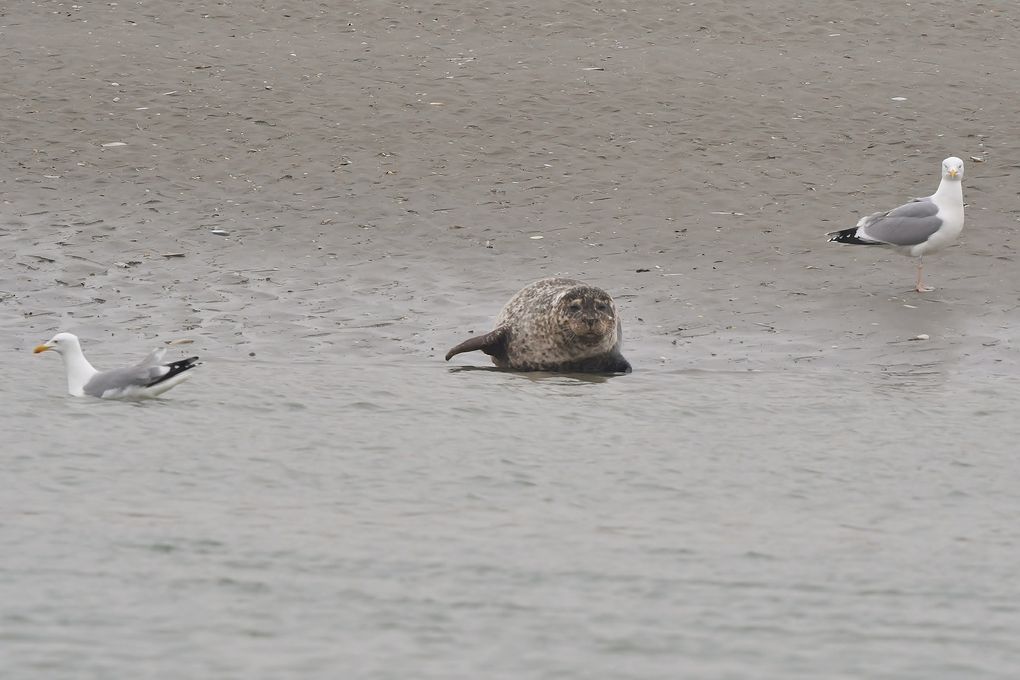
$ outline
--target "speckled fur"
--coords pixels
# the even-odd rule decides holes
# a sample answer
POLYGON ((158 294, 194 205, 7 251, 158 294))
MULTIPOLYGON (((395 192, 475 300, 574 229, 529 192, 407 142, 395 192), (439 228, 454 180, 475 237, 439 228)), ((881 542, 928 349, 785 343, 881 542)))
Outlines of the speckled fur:
POLYGON ((458 353, 480 349, 491 355, 493 363, 500 367, 526 371, 588 372, 630 372, 630 366, 620 353, 622 338, 621 326, 614 301, 605 291, 577 280, 558 278, 546 278, 528 285, 512 297, 497 316, 495 331, 487 336, 471 339, 450 350, 447 359, 458 353), (575 301, 584 308, 571 312, 570 305, 575 301), (487 338, 497 341, 483 346, 479 343, 487 338))

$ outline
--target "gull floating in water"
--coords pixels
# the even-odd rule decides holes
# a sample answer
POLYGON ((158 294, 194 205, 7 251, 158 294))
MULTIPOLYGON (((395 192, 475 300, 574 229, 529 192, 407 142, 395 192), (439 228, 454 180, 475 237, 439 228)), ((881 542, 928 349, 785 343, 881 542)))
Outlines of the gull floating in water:
POLYGON ((198 356, 161 364, 165 351, 162 347, 155 349, 141 362, 133 366, 103 371, 96 370, 84 356, 78 337, 70 333, 63 332, 56 335, 46 343, 35 347, 34 354, 53 350, 62 356, 66 373, 69 394, 73 396, 91 396, 110 399, 140 399, 156 397, 190 377, 189 370, 197 365, 198 356))
POLYGON ((942 162, 941 181, 935 193, 927 197, 919 198, 887 212, 880 212, 861 218, 855 227, 826 233, 830 242, 858 245, 875 245, 889 247, 902 254, 918 258, 916 289, 919 293, 934 290, 922 285, 923 256, 937 251, 951 244, 960 234, 964 225, 964 208, 961 183, 964 173, 964 162, 956 157, 949 157, 942 162))

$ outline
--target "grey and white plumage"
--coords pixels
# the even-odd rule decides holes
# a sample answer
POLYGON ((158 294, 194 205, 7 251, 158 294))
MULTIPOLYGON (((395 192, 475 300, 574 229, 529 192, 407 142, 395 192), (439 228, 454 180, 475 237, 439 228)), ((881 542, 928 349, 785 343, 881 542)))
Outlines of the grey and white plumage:
POLYGON ((949 157, 942 162, 941 181, 935 193, 912 201, 887 212, 874 213, 860 219, 855 227, 826 233, 830 242, 858 245, 875 245, 891 248, 902 254, 919 258, 916 291, 932 290, 922 286, 921 279, 923 264, 920 258, 944 248, 956 240, 964 227, 964 207, 962 193, 962 180, 964 173, 964 162, 956 157, 949 157))
POLYGON ((139 363, 132 366, 104 371, 99 371, 92 366, 85 357, 78 338, 67 332, 57 334, 47 342, 34 348, 34 353, 54 351, 61 355, 65 368, 69 395, 75 396, 90 396, 109 399, 140 399, 156 397, 190 377, 188 371, 197 365, 198 357, 190 357, 176 361, 163 363, 165 349, 157 348, 139 363))

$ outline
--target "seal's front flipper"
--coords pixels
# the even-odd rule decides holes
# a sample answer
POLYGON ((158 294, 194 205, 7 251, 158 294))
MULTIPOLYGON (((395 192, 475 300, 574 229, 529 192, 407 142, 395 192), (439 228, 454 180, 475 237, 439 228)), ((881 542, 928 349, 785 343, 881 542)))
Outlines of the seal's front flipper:
POLYGON ((630 373, 632 369, 631 365, 616 349, 609 353, 601 356, 590 358, 575 362, 565 364, 559 369, 565 372, 602 373, 630 373))
POLYGON ((501 327, 486 334, 468 339, 449 350, 445 357, 447 361, 457 354, 478 350, 480 350, 489 355, 499 358, 505 357, 506 351, 506 341, 507 337, 506 328, 501 327))
POLYGON ((611 373, 631 373, 632 369, 631 364, 618 352, 613 352, 606 356, 604 370, 611 373))

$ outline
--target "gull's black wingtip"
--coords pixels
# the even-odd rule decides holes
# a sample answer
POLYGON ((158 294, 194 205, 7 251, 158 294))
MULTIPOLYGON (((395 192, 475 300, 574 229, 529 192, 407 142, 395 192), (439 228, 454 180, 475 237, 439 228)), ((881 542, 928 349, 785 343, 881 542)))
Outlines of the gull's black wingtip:
POLYGON ((829 237, 827 242, 833 242, 856 245, 875 245, 875 241, 863 240, 857 236, 858 226, 846 229, 825 233, 829 237))

